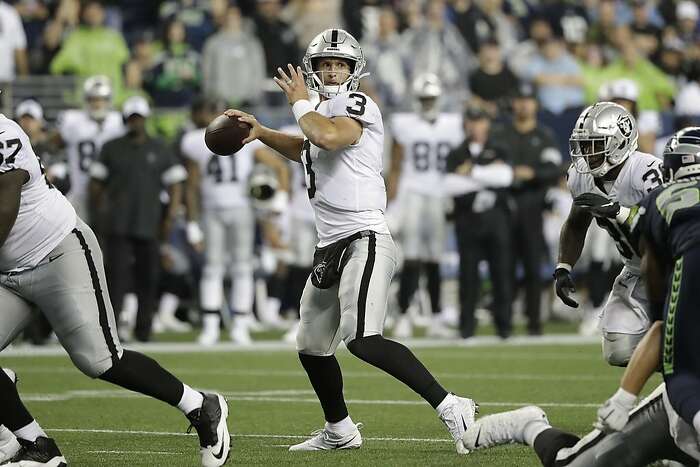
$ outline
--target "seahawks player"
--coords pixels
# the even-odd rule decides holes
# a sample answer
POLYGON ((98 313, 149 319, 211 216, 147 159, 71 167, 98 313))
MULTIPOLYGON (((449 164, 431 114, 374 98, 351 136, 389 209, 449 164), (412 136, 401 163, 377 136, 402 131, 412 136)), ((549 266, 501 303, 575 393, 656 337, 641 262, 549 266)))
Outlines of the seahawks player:
POLYGON ((636 247, 629 237, 629 229, 603 217, 596 216, 577 198, 588 193, 600 195, 627 207, 636 204, 649 192, 661 183, 661 161, 652 155, 636 151, 638 135, 635 121, 631 114, 620 105, 609 102, 600 102, 585 109, 578 118, 571 136, 571 154, 573 162, 568 172, 568 186, 575 201, 561 231, 558 262, 554 275, 557 296, 568 306, 578 307, 578 303, 569 295, 575 291, 571 270, 580 256, 588 228, 594 216, 598 225, 604 228, 615 241, 619 251, 624 258, 625 266, 615 281, 613 288, 603 309, 600 325, 603 335, 603 351, 606 361, 611 365, 626 366, 634 349, 651 324, 645 285, 640 277, 640 258, 636 247))
POLYGON ((224 275, 228 267, 232 284, 229 304, 234 314, 230 337, 233 342, 248 345, 251 341, 249 327, 253 319, 252 312, 254 294, 253 255, 255 232, 255 218, 248 190, 248 179, 256 160, 276 168, 280 171, 287 171, 284 165, 259 143, 245 146, 233 156, 225 157, 214 155, 207 147, 204 140, 205 127, 188 131, 181 139, 180 150, 185 159, 188 176, 186 187, 186 197, 188 217, 187 233, 189 242, 204 249, 205 262, 200 287, 200 297, 203 314, 203 329, 197 342, 208 347, 219 341, 221 312, 224 298, 224 275))
POLYGON ((313 271, 306 284, 301 301, 301 323, 297 339, 299 358, 321 403, 326 421, 325 427, 308 440, 289 448, 294 451, 360 448, 362 440, 358 427, 349 416, 343 395, 342 373, 334 354, 341 339, 355 356, 387 372, 407 385, 431 404, 452 435, 458 452, 464 452, 461 437, 466 427, 472 424, 477 405, 471 399, 461 398, 447 392, 405 346, 382 337, 383 327, 389 287, 396 263, 396 252, 384 215, 386 196, 384 181, 381 175, 384 131, 381 114, 376 104, 358 89, 366 61, 359 43, 345 30, 328 29, 314 38, 306 51, 303 61, 305 71, 288 64, 288 70, 278 69, 279 76, 273 79, 285 93, 304 137, 287 134, 262 126, 253 116, 236 110, 227 110, 227 115, 250 124, 252 128, 246 143, 258 139, 289 159, 303 164, 306 174, 307 190, 314 212, 319 242, 315 253, 313 271), (309 101, 308 88, 321 94, 321 102, 315 106, 309 101))
MULTIPOLYGON (((404 260, 399 290, 399 308, 402 315, 394 330, 395 337, 410 337, 412 333, 410 317, 405 314, 418 287, 421 271, 426 274, 433 317, 440 312, 441 279, 440 274, 440 262, 445 240, 445 199, 442 190, 442 184, 448 153, 463 141, 463 134, 461 116, 455 113, 441 113, 439 105, 442 92, 439 78, 431 73, 423 73, 416 78, 413 85, 413 93, 417 103, 415 112, 393 114, 390 127, 393 139, 391 170, 387 182, 388 197, 390 201, 396 198, 401 210, 401 244, 404 260)), ((427 334, 434 336, 444 336, 445 330, 438 319, 433 319, 427 334)))
POLYGON ((89 169, 92 162, 97 156, 103 144, 107 141, 122 135, 125 130, 121 114, 117 110, 111 110, 112 90, 109 78, 100 74, 88 78, 83 85, 83 95, 85 102, 85 108, 67 110, 59 116, 57 128, 59 144, 66 147, 69 177, 71 181, 71 187, 67 197, 75 209, 78 216, 90 222, 88 215, 89 211, 88 198, 89 169))
MULTIPOLYGON (((199 433, 202 466, 221 466, 228 457, 230 440, 226 424, 228 409, 223 397, 217 394, 203 394, 182 383, 153 360, 139 353, 123 349, 117 335, 114 316, 106 283, 101 250, 93 231, 85 224, 65 197, 47 181, 42 167, 30 144, 28 137, 18 124, 0 114, 0 200, 0 289, 0 351, 8 346, 30 321, 34 307, 38 308, 48 320, 62 345, 76 366, 85 374, 155 398, 179 408, 199 433)), ((49 438, 23 405, 11 375, 0 370, 0 424, 13 432, 22 448, 10 458, 9 466, 66 466, 66 461, 53 440, 49 438)))

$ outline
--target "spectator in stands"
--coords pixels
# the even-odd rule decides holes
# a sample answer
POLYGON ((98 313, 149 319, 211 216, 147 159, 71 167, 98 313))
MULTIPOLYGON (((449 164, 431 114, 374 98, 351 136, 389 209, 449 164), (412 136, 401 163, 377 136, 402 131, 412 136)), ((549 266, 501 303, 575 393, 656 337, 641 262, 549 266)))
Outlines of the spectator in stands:
POLYGON ((516 45, 510 53, 506 55, 509 68, 520 78, 524 78, 526 69, 528 65, 539 53, 544 44, 553 37, 553 29, 549 21, 544 16, 535 16, 530 21, 528 30, 529 34, 529 38, 516 45))
POLYGON ((161 141, 150 137, 146 131, 146 120, 151 114, 149 105, 143 97, 133 96, 125 101, 122 113, 128 129, 126 135, 105 143, 98 158, 91 166, 91 198, 99 210, 119 215, 109 215, 107 220, 106 271, 114 310, 121 310, 124 296, 133 282, 138 301, 138 312, 134 336, 139 341, 150 340, 152 318, 156 304, 160 258, 160 241, 168 238, 175 215, 181 204, 181 183, 186 177, 186 171, 175 158, 172 150, 161 141), (163 188, 167 188, 170 196, 168 208, 162 213, 160 197, 163 188))
POLYGON ((203 89, 208 96, 228 102, 237 106, 244 106, 259 101, 262 97, 264 81, 266 77, 264 51, 258 39, 243 30, 243 20, 239 9, 235 6, 228 9, 225 25, 218 33, 208 39, 204 47, 202 70, 203 74, 203 89))
POLYGON ((130 59, 125 68, 125 80, 126 88, 130 91, 138 91, 143 89, 145 81, 154 66, 154 52, 155 46, 150 33, 144 32, 135 38, 132 48, 132 54, 130 59))
POLYGON ((39 74, 49 74, 50 63, 58 52, 63 42, 80 24, 80 5, 79 0, 61 0, 53 15, 44 28, 41 38, 41 45, 33 52, 37 55, 31 58, 31 66, 32 72, 39 74))
POLYGON ((162 21, 169 21, 175 19, 185 25, 187 41, 196 51, 201 51, 204 44, 209 36, 215 32, 215 25, 209 9, 209 2, 202 0, 170 0, 162 3, 159 14, 162 21))
POLYGON ((648 0, 632 0, 633 14, 633 20, 630 26, 635 42, 639 45, 641 53, 647 57, 654 57, 658 51, 661 41, 661 29, 651 22, 650 7, 648 0))
POLYGON ((290 0, 288 3, 283 15, 288 23, 292 25, 298 38, 300 48, 305 49, 313 38, 320 32, 326 29, 338 27, 339 25, 343 24, 341 12, 341 0, 290 0))
POLYGON ((20 16, 17 11, 12 5, 0 0, 0 83, 13 81, 17 75, 27 75, 29 71, 27 52, 27 40, 20 16))
POLYGON ((521 83, 513 100, 513 122, 495 129, 491 133, 490 145, 509 157, 508 161, 513 167, 513 176, 512 197, 515 208, 511 222, 512 233, 514 242, 513 267, 514 278, 518 261, 522 263, 525 287, 525 311, 528 321, 528 333, 532 335, 541 335, 540 307, 542 283, 541 268, 546 249, 543 228, 543 213, 547 189, 557 183, 561 172, 562 158, 555 139, 550 129, 539 125, 537 118, 538 105, 536 89, 529 83, 521 83))
POLYGON ((696 2, 688 0, 678 2, 676 9, 676 30, 678 37, 683 43, 685 47, 691 47, 698 48, 697 42, 700 38, 698 26, 698 20, 700 17, 700 8, 696 2))
POLYGON ((393 8, 386 7, 381 10, 379 18, 379 28, 376 40, 366 41, 363 45, 363 50, 367 58, 368 70, 370 72, 369 79, 380 100, 380 104, 389 108, 399 109, 402 105, 408 89, 407 71, 400 37, 398 33, 398 21, 393 8))
POLYGON ((455 12, 455 24, 462 35, 471 51, 475 54, 479 51, 480 44, 488 40, 497 40, 497 26, 482 8, 479 1, 457 0, 453 5, 455 12))
POLYGON ((583 79, 580 67, 572 55, 568 53, 561 38, 557 37, 552 37, 541 46, 540 53, 535 55, 525 70, 525 77, 538 86, 539 100, 543 109, 557 115, 568 109, 583 107, 584 102, 583 79))
POLYGON ((700 117, 700 60, 696 60, 689 66, 687 75, 688 81, 680 90, 675 101, 675 113, 680 116, 700 117))
POLYGON ((129 59, 129 51, 121 33, 103 26, 105 14, 102 4, 96 0, 88 0, 84 5, 81 13, 83 22, 81 26, 75 30, 67 37, 58 53, 50 63, 50 73, 55 74, 70 74, 85 78, 94 75, 106 75, 111 81, 116 102, 120 102, 123 96, 123 67, 129 59))
POLYGON ((265 53, 266 69, 266 76, 271 77, 277 74, 277 67, 286 65, 287 63, 300 64, 301 54, 296 35, 291 26, 280 18, 282 6, 280 0, 257 0, 255 21, 257 36, 261 42, 265 53))
POLYGON ((518 83, 518 79, 504 63, 499 43, 491 38, 480 45, 479 52, 479 66, 469 77, 469 85, 475 105, 486 110, 493 119, 501 110, 505 110, 509 104, 509 98, 518 83))
MULTIPOLYGON (((425 7, 425 16, 422 24, 418 28, 405 30, 401 39, 404 46, 406 56, 410 61, 411 76, 426 72, 434 73, 440 77, 445 93, 452 95, 450 104, 461 107, 466 96, 467 88, 464 77, 468 76, 468 72, 474 65, 474 59, 458 30, 446 18, 446 5, 444 0, 428 0, 425 7)), ((454 110, 453 107, 446 110, 454 110)))
POLYGON ((39 46, 40 39, 45 26, 50 16, 50 12, 47 0, 20 0, 13 3, 21 18, 27 39, 27 50, 31 52, 39 46))
POLYGON ((588 40, 603 47, 603 51, 606 57, 615 53, 614 49, 615 39, 615 31, 617 27, 616 4, 616 0, 599 0, 597 10, 594 16, 595 20, 588 30, 588 40))
POLYGON ((201 80, 200 65, 200 55, 186 43, 186 30, 183 23, 176 19, 174 19, 166 23, 162 51, 155 57, 154 64, 149 73, 144 86, 153 99, 156 106, 161 107, 179 107, 188 105, 193 96, 198 92, 201 80))

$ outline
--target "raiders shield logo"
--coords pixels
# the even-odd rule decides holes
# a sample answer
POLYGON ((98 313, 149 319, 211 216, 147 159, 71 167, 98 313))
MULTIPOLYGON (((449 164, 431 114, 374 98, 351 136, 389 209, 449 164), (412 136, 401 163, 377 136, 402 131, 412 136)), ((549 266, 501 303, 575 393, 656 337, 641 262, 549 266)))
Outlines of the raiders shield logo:
POLYGON ((624 137, 628 137, 632 132, 632 122, 629 116, 625 115, 620 115, 617 121, 617 125, 621 132, 624 137))

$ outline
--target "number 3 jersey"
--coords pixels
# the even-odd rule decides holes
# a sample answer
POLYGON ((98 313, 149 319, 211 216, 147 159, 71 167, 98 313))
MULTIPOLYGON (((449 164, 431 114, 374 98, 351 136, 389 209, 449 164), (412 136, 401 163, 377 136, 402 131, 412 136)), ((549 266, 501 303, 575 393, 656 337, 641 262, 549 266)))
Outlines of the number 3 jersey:
POLYGON ((64 112, 59 116, 58 125, 58 130, 66 146, 69 169, 69 174, 71 182, 70 196, 82 198, 86 196, 90 165, 98 156, 102 145, 107 141, 122 136, 125 130, 121 113, 114 111, 110 111, 102 122, 98 122, 90 117, 85 110, 70 109, 64 112))
POLYGON ((65 197, 48 183, 44 175, 43 167, 32 149, 29 139, 20 126, 0 113, 0 174, 15 170, 25 170, 29 175, 29 179, 22 185, 19 211, 17 217, 4 244, 0 248, 0 272, 15 272, 33 268, 65 238, 76 225, 76 215, 74 209, 65 197))
POLYGON ((383 214, 386 208, 386 189, 381 172, 383 167, 384 131, 381 113, 375 102, 365 94, 358 92, 341 93, 320 103, 315 111, 327 117, 348 117, 357 120, 363 127, 361 137, 356 143, 334 151, 326 151, 305 140, 302 155, 309 197, 313 208, 319 240, 318 246, 323 247, 362 230, 372 230, 378 233, 390 233, 383 214))
POLYGON ((180 149, 184 157, 197 163, 200 170, 200 188, 202 207, 206 209, 215 209, 248 206, 250 202, 248 191, 248 179, 254 163, 254 152, 263 145, 257 140, 247 144, 233 156, 218 156, 214 154, 207 148, 204 138, 206 129, 202 128, 189 131, 181 138, 180 149))
MULTIPOLYGON (((640 202, 647 194, 662 183, 661 160, 650 154, 639 152, 634 152, 628 158, 614 182, 604 182, 603 190, 597 186, 592 175, 578 173, 573 165, 569 168, 567 176, 569 189, 574 198, 584 193, 593 193, 605 196, 609 199, 616 201, 622 206, 630 208, 640 202)), ((610 234, 624 260, 625 265, 639 275, 641 261, 636 248, 636 242, 632 241, 629 229, 625 226, 618 225, 614 219, 596 218, 597 223, 610 234)))
POLYGON ((457 114, 441 113, 434 122, 430 122, 416 113, 399 113, 393 115, 390 126, 392 135, 395 141, 403 147, 403 160, 401 171, 400 190, 407 190, 411 192, 435 196, 442 196, 442 179, 446 169, 447 158, 452 149, 462 143, 464 136, 461 116, 457 114))

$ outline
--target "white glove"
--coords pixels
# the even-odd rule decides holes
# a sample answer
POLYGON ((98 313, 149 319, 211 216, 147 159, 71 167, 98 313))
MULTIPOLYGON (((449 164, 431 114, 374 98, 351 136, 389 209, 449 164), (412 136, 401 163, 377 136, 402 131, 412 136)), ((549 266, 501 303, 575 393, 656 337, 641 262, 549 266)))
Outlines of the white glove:
POLYGON ((188 242, 193 245, 197 245, 203 241, 204 237, 202 230, 197 222, 192 221, 187 223, 186 230, 186 234, 188 242))
POLYGON ((638 397, 621 388, 599 408, 597 414, 598 418, 595 427, 606 432, 622 430, 627 423, 629 418, 629 412, 635 407, 638 397))

